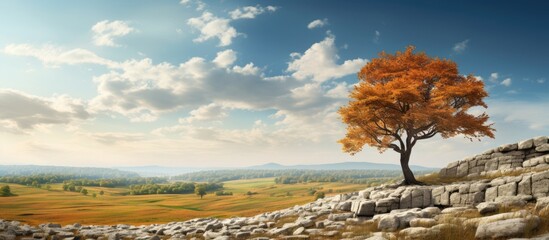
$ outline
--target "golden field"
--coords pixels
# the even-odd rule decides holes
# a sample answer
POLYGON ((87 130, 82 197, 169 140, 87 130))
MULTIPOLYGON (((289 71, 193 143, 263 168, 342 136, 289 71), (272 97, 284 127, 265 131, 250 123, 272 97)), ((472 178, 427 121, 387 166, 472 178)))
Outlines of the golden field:
POLYGON ((8 184, 16 196, 8 197, 0 197, 0 219, 16 220, 33 225, 48 222, 54 222, 64 224, 78 223, 87 224, 117 224, 122 223, 135 225, 179 221, 200 217, 214 217, 251 216, 264 212, 272 211, 306 203, 315 199, 307 193, 310 188, 321 188, 328 196, 342 192, 349 192, 364 189, 367 185, 343 183, 319 183, 275 184, 273 178, 230 181, 224 183, 226 192, 233 192, 233 196, 217 196, 213 193, 209 193, 201 200, 199 196, 192 194, 131 195, 119 195, 129 190, 122 188, 111 188, 85 187, 90 193, 86 196, 79 193, 62 191, 61 184, 53 184, 49 190, 14 184, 8 184), (251 196, 245 195, 249 191, 258 193, 251 196), (106 193, 101 196, 98 192, 102 190, 106 193), (97 197, 93 198, 92 193, 97 193, 97 197), (333 193, 327 193, 331 189, 333 193))

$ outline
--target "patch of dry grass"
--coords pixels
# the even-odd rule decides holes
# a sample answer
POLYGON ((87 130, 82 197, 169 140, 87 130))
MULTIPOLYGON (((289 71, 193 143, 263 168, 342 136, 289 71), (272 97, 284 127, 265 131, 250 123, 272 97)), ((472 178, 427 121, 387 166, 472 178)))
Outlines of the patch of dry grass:
POLYGON ((377 227, 378 223, 375 221, 364 221, 366 222, 355 224, 350 224, 347 228, 346 232, 351 232, 353 237, 367 236, 374 232, 378 232, 377 227))
POLYGON ((15 184, 9 184, 11 189, 17 196, 0 199, 0 219, 16 220, 33 225, 48 222, 54 222, 64 224, 71 224, 77 222, 84 224, 111 224, 122 223, 138 225, 142 224, 163 223, 174 221, 181 221, 201 217, 215 217, 252 216, 262 213, 286 208, 314 201, 314 197, 308 195, 308 189, 322 187, 336 191, 350 192, 367 188, 362 184, 336 183, 310 183, 288 184, 275 184, 273 179, 266 178, 225 182, 225 191, 233 192, 234 196, 216 196, 212 193, 208 193, 202 200, 194 194, 129 195, 125 196, 117 194, 128 190, 123 188, 112 188, 86 187, 89 192, 88 197, 78 193, 62 191, 60 184, 52 184, 51 191, 15 184), (102 190, 106 193, 92 198, 91 193, 98 193, 102 190), (246 191, 259 192, 251 197, 246 196, 246 191), (292 192, 293 196, 286 196, 285 192, 292 192))

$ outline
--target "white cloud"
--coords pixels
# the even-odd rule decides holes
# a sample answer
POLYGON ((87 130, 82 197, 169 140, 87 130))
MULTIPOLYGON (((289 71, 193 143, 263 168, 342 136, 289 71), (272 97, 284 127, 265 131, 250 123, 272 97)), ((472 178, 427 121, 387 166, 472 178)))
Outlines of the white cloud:
POLYGON ((511 78, 507 78, 505 79, 500 83, 503 85, 507 87, 509 87, 511 85, 512 81, 512 80, 511 78))
POLYGON ((326 18, 324 19, 317 19, 309 23, 307 26, 308 29, 320 28, 328 24, 328 20, 326 18))
POLYGON ((221 61, 226 53, 222 52, 211 62, 195 57, 177 66, 166 63, 153 64, 151 59, 133 60, 120 63, 120 69, 94 78, 94 80, 98 85, 98 95, 89 103, 95 112, 112 112, 119 113, 135 121, 153 121, 162 113, 175 111, 183 108, 200 106, 213 100, 235 105, 246 108, 262 108, 268 106, 269 101, 274 101, 280 96, 288 92, 287 88, 295 86, 296 82, 292 80, 268 80, 263 77, 259 68, 250 63, 242 67, 238 66, 231 68, 226 68, 227 61, 221 61))
POLYGON ((199 122, 212 121, 219 121, 227 117, 228 115, 227 111, 224 107, 214 103, 210 103, 212 104, 202 106, 196 109, 191 111, 190 114, 191 116, 187 118, 183 118, 178 121, 181 123, 191 123, 199 121, 199 122))
POLYGON ((467 39, 461 42, 456 43, 453 48, 452 48, 454 52, 459 54, 466 50, 467 47, 469 42, 469 39, 467 39))
POLYGON ((373 40, 373 42, 377 44, 377 42, 378 44, 381 36, 381 33, 377 30, 375 30, 373 40))
POLYGON ((353 87, 353 85, 350 85, 345 82, 340 82, 335 85, 335 87, 327 91, 326 94, 327 97, 336 98, 347 99, 348 96, 353 87))
POLYGON ((254 65, 253 63, 249 63, 244 66, 245 67, 237 66, 233 67, 233 71, 236 73, 239 73, 245 75, 259 75, 261 70, 261 69, 255 66, 254 65))
POLYGON ((234 27, 230 24, 232 20, 243 19, 253 19, 257 16, 265 12, 273 12, 277 10, 277 7, 272 6, 262 7, 258 5, 256 6, 248 6, 235 9, 229 13, 229 18, 218 17, 207 11, 203 12, 200 17, 190 18, 187 22, 188 25, 197 30, 200 31, 200 36, 194 39, 195 42, 203 42, 215 38, 219 40, 218 46, 227 46, 231 44, 233 39, 240 35, 234 27))
POLYGON ((114 42, 114 38, 125 36, 135 31, 135 29, 129 26, 127 22, 118 20, 114 21, 105 20, 97 23, 90 29, 94 32, 93 40, 94 44, 98 46, 120 46, 114 42))
POLYGON ((0 111, 0 122, 4 129, 13 133, 24 132, 32 129, 40 125, 67 124, 74 121, 86 119, 91 116, 86 109, 86 105, 82 100, 74 99, 64 95, 50 98, 45 98, 34 96, 18 91, 7 89, 0 89, 0 107, 3 111, 0 111))
POLYGON ((545 78, 540 78, 535 81, 538 83, 542 84, 547 80, 545 78))
POLYGON ((293 59, 288 65, 288 71, 293 72, 292 76, 299 80, 310 78, 315 81, 321 82, 342 77, 351 74, 355 73, 368 62, 366 59, 359 58, 345 61, 340 65, 336 64, 339 57, 337 54, 337 50, 334 43, 335 41, 335 36, 328 36, 321 42, 313 44, 304 54, 294 53, 290 55, 293 59))
MULTIPOLYGON (((349 60, 339 64, 333 35, 315 44, 302 53, 291 54, 294 56, 292 75, 264 76, 263 69, 250 62, 242 66, 235 65, 236 53, 231 50, 220 51, 214 59, 207 59, 195 57, 178 64, 164 62, 156 63, 148 58, 118 62, 102 59, 96 63, 107 65, 110 71, 94 78, 98 95, 89 101, 87 109, 94 115, 123 116, 134 122, 154 121, 166 113, 189 115, 178 124, 173 126, 161 127, 153 132, 157 135, 176 134, 178 141, 165 143, 161 140, 150 140, 148 135, 142 135, 109 132, 83 134, 93 142, 130 146, 137 149, 144 147, 160 147, 177 149, 175 146, 192 146, 200 149, 201 153, 208 154, 217 146, 221 149, 241 149, 235 145, 248 147, 257 144, 263 144, 267 148, 271 146, 286 146, 291 148, 313 142, 328 142, 332 145, 338 137, 342 136, 344 129, 336 112, 339 107, 347 101, 346 95, 351 86, 342 82, 337 82, 337 78, 356 72, 367 61, 361 59, 349 60), (229 108, 244 111, 272 111, 274 123, 255 124, 249 129, 238 130, 206 126, 227 117, 229 108), (322 71, 306 72, 315 66, 322 71), (298 81, 295 76, 303 76, 298 81)), ((64 58, 53 62, 69 63, 64 58)), ((71 112, 66 110, 56 107, 58 112, 71 112)), ((17 127, 15 121, 10 122, 17 127)), ((38 58, 42 55, 33 54, 38 58)))
POLYGON ((194 18, 190 18, 187 22, 188 25, 200 31, 200 36, 194 39, 195 42, 203 42, 210 39, 215 38, 219 39, 219 46, 227 46, 232 43, 232 39, 239 35, 235 28, 230 25, 230 19, 219 18, 209 12, 204 12, 200 17, 194 18))
POLYGON ((253 19, 257 16, 267 11, 272 12, 276 11, 277 9, 276 7, 272 6, 268 6, 265 8, 262 7, 258 5, 256 6, 247 6, 240 8, 238 8, 228 13, 233 20, 240 19, 253 19))
POLYGON ((487 102, 489 108, 487 109, 489 114, 495 122, 501 126, 504 123, 511 123, 514 125, 513 129, 519 130, 528 128, 529 129, 538 131, 540 134, 549 130, 549 112, 544 110, 549 102, 547 99, 540 99, 531 102, 503 100, 492 100, 487 102), (517 124, 526 126, 524 128, 516 127, 517 124))
POLYGON ((491 72, 489 79, 490 82, 497 82, 498 78, 499 78, 499 74, 496 72, 492 73, 491 72))
POLYGON ((236 56, 236 52, 230 49, 229 49, 219 52, 218 51, 216 58, 212 61, 215 63, 220 67, 227 67, 231 65, 235 62, 237 58, 236 56))
POLYGON ((197 11, 201 11, 205 9, 206 5, 203 1, 199 0, 181 0, 180 3, 181 4, 185 6, 190 7, 191 5, 195 5, 197 11))
POLYGON ((95 133, 85 133, 83 134, 93 139, 104 144, 106 144, 110 145, 122 142, 134 142, 141 141, 145 139, 145 135, 141 133, 135 133, 113 132, 97 132, 95 133))
POLYGON ((45 65, 55 67, 62 64, 67 64, 71 65, 78 64, 82 64, 86 63, 104 65, 113 67, 117 64, 113 61, 102 58, 98 56, 94 53, 88 50, 78 48, 69 50, 65 50, 61 48, 50 45, 44 45, 41 47, 37 47, 27 44, 9 44, 3 49, 4 53, 19 56, 27 56, 36 58, 44 63, 45 65))

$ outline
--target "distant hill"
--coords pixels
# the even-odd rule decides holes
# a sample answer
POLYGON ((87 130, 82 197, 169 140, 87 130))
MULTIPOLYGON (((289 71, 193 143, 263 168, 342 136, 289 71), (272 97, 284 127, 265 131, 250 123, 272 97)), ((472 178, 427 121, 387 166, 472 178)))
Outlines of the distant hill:
MULTIPOLYGON (((266 164, 247 167, 246 169, 255 169, 276 170, 293 169, 316 170, 401 170, 401 166, 396 164, 388 164, 365 162, 343 162, 339 163, 320 164, 306 165, 283 165, 275 163, 268 163, 266 164)), ((435 170, 438 168, 432 168, 415 165, 410 165, 411 170, 416 171, 424 171, 435 170)))
POLYGON ((200 171, 207 170, 211 170, 213 169, 201 168, 175 167, 170 167, 154 165, 148 165, 150 166, 145 166, 123 167, 117 167, 113 168, 118 170, 134 172, 138 174, 143 177, 160 177, 173 176, 187 173, 200 171))
POLYGON ((53 166, 34 165, 0 165, 0 176, 11 176, 9 175, 25 176, 41 174, 70 175, 73 175, 77 177, 90 178, 130 178, 139 177, 138 173, 108 168, 82 167, 53 166))

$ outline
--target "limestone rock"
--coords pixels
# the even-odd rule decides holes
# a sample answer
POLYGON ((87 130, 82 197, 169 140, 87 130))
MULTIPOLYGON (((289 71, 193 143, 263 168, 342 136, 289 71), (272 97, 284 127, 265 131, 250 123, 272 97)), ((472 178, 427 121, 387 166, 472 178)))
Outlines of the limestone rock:
POLYGON ((343 211, 349 211, 351 210, 352 202, 350 201, 344 201, 346 202, 341 202, 336 205, 336 209, 343 211))
POLYGON ((397 217, 393 215, 389 215, 382 217, 378 223, 378 229, 384 231, 396 231, 399 227, 399 221, 397 217))
POLYGON ((304 233, 305 229, 304 227, 300 227, 296 229, 293 233, 293 235, 302 235, 300 234, 304 233))
POLYGON ((469 167, 467 162, 462 162, 458 165, 457 169, 457 173, 456 176, 459 177, 463 177, 467 175, 469 167))
POLYGON ((442 214, 446 214, 460 212, 464 211, 468 209, 472 209, 469 207, 451 207, 447 208, 441 211, 442 214))
POLYGON ((355 214, 358 216, 373 216, 375 213, 376 203, 377 202, 369 200, 371 201, 361 201, 358 205, 357 210, 356 208, 355 214))
POLYGON ((336 221, 344 221, 349 218, 353 217, 354 214, 352 213, 342 213, 338 214, 330 214, 328 217, 329 220, 336 221))
POLYGON ((549 206, 549 197, 542 197, 544 198, 539 198, 535 201, 537 201, 535 206, 535 210, 538 211, 548 206, 549 206))
POLYGON ((478 204, 476 207, 478 210, 480 214, 485 214, 495 212, 499 209, 499 204, 491 202, 485 202, 478 204))
POLYGON ((435 220, 431 218, 414 218, 416 219, 412 219, 409 223, 411 228, 412 227, 426 227, 428 228, 433 226, 437 224, 436 220, 435 220))
POLYGON ((435 237, 438 232, 438 231, 429 228, 421 227, 409 227, 411 228, 404 229, 400 231, 400 234, 405 236, 405 239, 429 239, 435 237))
POLYGON ((539 136, 541 137, 537 137, 533 139, 534 146, 537 147, 547 143, 548 141, 548 137, 546 136, 539 136))
POLYGON ((498 187, 490 187, 492 188, 488 188, 485 193, 485 201, 494 201, 498 194, 498 187))
POLYGON ((534 143, 533 139, 527 139, 529 140, 525 140, 518 143, 518 149, 521 150, 532 148, 534 143))
POLYGON ((520 236, 526 231, 531 230, 537 227, 539 223, 539 218, 537 219, 533 218, 529 219, 521 218, 517 218, 513 219, 510 219, 493 222, 485 224, 480 224, 477 229, 474 237, 482 239, 489 238, 507 238, 511 237, 520 236))
POLYGON ((513 151, 518 149, 518 144, 516 143, 512 144, 506 144, 499 147, 498 148, 499 151, 502 152, 506 152, 513 151))
POLYGON ((546 143, 542 144, 538 146, 535 148, 536 152, 548 152, 549 150, 549 143, 546 143))
POLYGON ((516 195, 516 191, 517 189, 516 184, 515 182, 511 182, 500 186, 498 186, 498 196, 512 196, 516 195))
POLYGON ((530 195, 532 194, 531 180, 531 176, 524 176, 522 180, 518 183, 517 194, 530 195))

